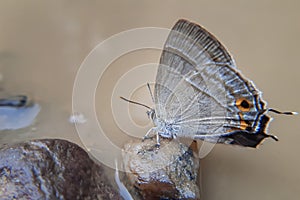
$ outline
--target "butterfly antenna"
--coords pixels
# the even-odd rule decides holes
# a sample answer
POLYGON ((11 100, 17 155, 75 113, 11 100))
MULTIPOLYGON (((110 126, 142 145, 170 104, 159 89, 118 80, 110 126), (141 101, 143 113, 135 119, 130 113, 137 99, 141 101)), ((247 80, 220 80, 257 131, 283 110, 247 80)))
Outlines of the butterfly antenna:
POLYGON ((120 97, 121 99, 130 103, 132 103, 138 105, 143 106, 150 110, 152 109, 148 106, 141 103, 130 100, 123 97, 120 97))
POLYGON ((266 110, 272 112, 273 112, 277 114, 293 115, 297 115, 299 113, 295 112, 283 112, 270 108, 266 110))
POLYGON ((150 85, 151 84, 147 83, 147 86, 152 99, 153 103, 155 102, 154 99, 154 97, 151 90, 150 85))

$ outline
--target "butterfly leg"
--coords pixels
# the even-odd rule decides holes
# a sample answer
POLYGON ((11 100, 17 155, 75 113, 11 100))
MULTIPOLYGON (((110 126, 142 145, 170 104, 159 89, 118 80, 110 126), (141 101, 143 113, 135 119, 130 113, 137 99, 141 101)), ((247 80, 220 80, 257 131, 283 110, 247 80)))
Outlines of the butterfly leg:
POLYGON ((160 147, 160 136, 158 132, 155 127, 154 127, 150 129, 143 138, 142 141, 142 143, 145 139, 149 139, 153 137, 155 133, 156 137, 156 142, 155 147, 158 148, 160 147))
POLYGON ((156 148, 159 148, 160 146, 160 134, 159 136, 158 132, 156 132, 156 146, 155 144, 156 148))
POLYGON ((154 127, 150 129, 143 138, 142 141, 145 141, 143 140, 148 139, 154 136, 155 131, 156 132, 154 127))

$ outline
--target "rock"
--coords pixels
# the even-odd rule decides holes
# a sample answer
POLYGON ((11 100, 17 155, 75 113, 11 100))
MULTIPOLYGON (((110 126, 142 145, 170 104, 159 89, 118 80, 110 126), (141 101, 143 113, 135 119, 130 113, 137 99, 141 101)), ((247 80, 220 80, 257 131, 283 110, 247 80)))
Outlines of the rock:
POLYGON ((192 149, 188 146, 175 140, 161 139, 161 144, 160 149, 155 148, 155 139, 148 139, 143 142, 139 141, 134 141, 126 144, 123 153, 124 169, 127 173, 123 180, 130 192, 135 198, 146 199, 200 199, 199 187, 197 184, 197 177, 199 170, 199 159, 194 157, 192 149))
POLYGON ((9 199, 68 199, 72 200, 79 199, 122 199, 113 185, 106 175, 104 166, 96 164, 88 155, 84 150, 77 145, 64 140, 48 139, 37 140, 9 146, 4 146, 0 148, 0 200, 9 199))
POLYGON ((27 96, 22 95, 18 95, 16 96, 12 96, 4 98, 0 98, 0 131, 3 130, 14 130, 24 128, 29 126, 33 123, 41 109, 40 105, 29 100, 27 96))

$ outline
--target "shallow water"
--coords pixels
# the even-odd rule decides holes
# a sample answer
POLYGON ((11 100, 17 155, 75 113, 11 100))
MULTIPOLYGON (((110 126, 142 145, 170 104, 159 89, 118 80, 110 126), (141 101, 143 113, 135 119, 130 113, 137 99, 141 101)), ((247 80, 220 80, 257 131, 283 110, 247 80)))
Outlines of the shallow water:
MULTIPOLYGON (((84 59, 95 46, 114 34, 133 28, 148 26, 170 28, 180 18, 186 18, 201 24, 214 34, 225 44, 236 60, 239 69, 261 89, 269 106, 286 110, 300 111, 300 95, 298 89, 300 82, 299 51, 300 17, 298 0, 286 2, 280 1, 222 1, 218 2, 204 1, 190 1, 186 3, 182 1, 116 1, 107 3, 100 1, 86 3, 82 1, 65 1, 56 4, 51 2, 31 1, 22 2, 12 1, 0 1, 0 85, 4 91, 13 95, 26 94, 41 106, 41 110, 36 120, 32 126, 14 131, 0 131, 0 144, 17 142, 37 138, 63 138, 82 145, 74 125, 68 121, 72 111, 72 92, 75 78, 79 68, 84 59)), ((271 115, 275 118, 268 131, 280 137, 278 143, 268 140, 257 150, 217 145, 209 155, 202 160, 202 192, 204 200, 225 199, 297 199, 300 195, 299 187, 300 177, 298 170, 300 166, 299 153, 300 128, 299 117, 271 115)), ((95 93, 97 116, 109 138, 117 148, 129 138, 114 123, 111 105, 112 90, 122 75, 137 66, 145 63, 158 62, 160 54, 159 50, 143 50, 129 53, 114 61, 102 76, 95 93)), ((141 126, 149 126, 144 108, 130 106, 132 115, 136 123, 141 126)), ((151 100, 146 88, 141 88, 132 96, 137 100, 150 105, 151 100)), ((99 143, 92 133, 96 131, 92 128, 85 133, 91 142, 99 143)), ((145 83, 154 81, 150 72, 136 78, 145 79, 145 83)), ((111 157, 109 149, 102 154, 107 157, 111 157)), ((128 106, 123 101, 119 106, 128 106)), ((141 136, 145 132, 136 132, 141 136)))

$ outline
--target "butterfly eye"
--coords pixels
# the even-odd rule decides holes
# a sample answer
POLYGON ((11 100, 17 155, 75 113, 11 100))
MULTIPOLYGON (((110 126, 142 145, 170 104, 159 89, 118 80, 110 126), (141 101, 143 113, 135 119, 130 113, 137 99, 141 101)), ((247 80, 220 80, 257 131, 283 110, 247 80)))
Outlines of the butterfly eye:
POLYGON ((250 109, 252 106, 251 102, 248 100, 244 98, 239 98, 241 99, 237 99, 236 104, 236 105, 238 108, 240 110, 244 112, 250 111, 250 109))

